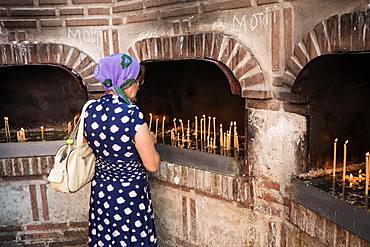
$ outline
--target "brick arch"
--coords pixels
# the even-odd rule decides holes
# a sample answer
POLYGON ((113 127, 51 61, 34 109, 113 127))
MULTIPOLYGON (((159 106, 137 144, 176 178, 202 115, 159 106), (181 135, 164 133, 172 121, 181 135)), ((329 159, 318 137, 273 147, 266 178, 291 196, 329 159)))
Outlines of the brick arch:
POLYGON ((95 65, 95 63, 93 59, 85 53, 74 47, 62 44, 50 43, 20 42, 19 43, 14 42, 7 44, 0 44, 0 66, 9 65, 32 65, 39 64, 39 65, 46 64, 59 65, 69 69, 74 73, 80 76, 84 85, 89 89, 96 81, 93 76, 93 72, 95 65))
POLYGON ((240 95, 247 98, 252 94, 254 98, 258 93, 258 98, 267 98, 270 87, 266 86, 266 80, 260 65, 249 49, 244 46, 240 41, 228 35, 219 33, 201 33, 199 34, 191 34, 169 37, 147 38, 136 42, 133 46, 128 49, 129 53, 140 61, 167 60, 183 60, 187 59, 210 60, 215 63, 225 74, 229 80, 232 93, 240 95))
POLYGON ((366 10, 357 10, 353 12, 332 16, 317 24, 295 47, 292 55, 288 60, 286 74, 288 79, 288 83, 291 89, 298 75, 305 65, 315 58, 322 55, 358 51, 370 51, 370 16, 367 12, 370 8, 366 6, 366 10))

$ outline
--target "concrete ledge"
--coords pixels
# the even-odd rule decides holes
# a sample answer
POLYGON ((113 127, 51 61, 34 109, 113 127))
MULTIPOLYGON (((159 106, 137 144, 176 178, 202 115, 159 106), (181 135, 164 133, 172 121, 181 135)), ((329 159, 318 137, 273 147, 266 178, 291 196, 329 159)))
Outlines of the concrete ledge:
POLYGON ((370 213, 366 210, 356 207, 321 190, 298 179, 292 178, 292 184, 293 188, 292 199, 298 203, 319 214, 341 227, 349 231, 370 243, 370 213))
POLYGON ((233 157, 230 157, 214 154, 192 150, 174 147, 169 145, 160 144, 156 144, 156 147, 160 155, 162 161, 166 161, 172 163, 180 164, 203 170, 220 173, 222 174, 235 176, 239 175, 240 166, 238 160, 233 157))
POLYGON ((56 141, 33 142, 6 143, 0 143, 0 158, 10 158, 23 157, 42 156, 55 155, 58 148, 67 142, 64 140, 60 140, 56 141))

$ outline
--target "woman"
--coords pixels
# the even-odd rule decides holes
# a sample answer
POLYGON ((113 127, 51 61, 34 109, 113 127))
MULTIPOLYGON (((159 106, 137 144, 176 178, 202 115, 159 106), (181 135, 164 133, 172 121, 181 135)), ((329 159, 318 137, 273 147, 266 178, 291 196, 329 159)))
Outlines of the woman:
POLYGON ((85 137, 89 145, 93 150, 96 157, 96 173, 92 182, 92 186, 89 219, 89 246, 157 246, 157 242, 151 198, 147 178, 147 171, 153 172, 157 170, 160 162, 159 156, 154 146, 154 140, 138 107, 132 104, 140 85, 143 81, 143 73, 137 60, 125 54, 116 54, 100 60, 94 72, 96 79, 103 83, 107 93, 88 107, 85 117, 85 137))

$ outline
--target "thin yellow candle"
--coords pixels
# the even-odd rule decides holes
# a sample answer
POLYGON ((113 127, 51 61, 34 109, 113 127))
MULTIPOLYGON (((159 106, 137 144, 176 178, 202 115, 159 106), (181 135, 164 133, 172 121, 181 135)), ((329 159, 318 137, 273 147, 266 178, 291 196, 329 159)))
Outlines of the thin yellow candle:
POLYGON ((211 118, 209 115, 208 120, 208 133, 207 136, 209 140, 210 137, 210 130, 211 122, 211 118))
POLYGON ((200 122, 200 133, 201 141, 203 141, 203 120, 201 117, 200 122))
POLYGON ((369 182, 370 178, 370 163, 369 152, 367 152, 366 155, 366 175, 365 190, 365 195, 368 195, 369 182))
POLYGON ((203 133, 204 137, 203 138, 205 142, 206 140, 206 118, 204 114, 203 116, 203 133))
POLYGON ((166 116, 163 116, 162 123, 162 140, 164 144, 165 129, 165 125, 164 127, 165 123, 166 116))
POLYGON ((344 144, 344 149, 343 164, 343 182, 345 182, 346 170, 346 166, 347 152, 347 148, 348 140, 346 140, 344 144))
POLYGON ((173 121, 174 127, 174 131, 175 135, 177 135, 177 131, 176 122, 176 118, 174 118, 173 121))
POLYGON ((223 147, 224 145, 223 137, 223 133, 222 124, 220 124, 220 146, 223 147))
POLYGON ((183 122, 180 118, 179 121, 181 125, 182 135, 182 143, 183 145, 185 140, 185 136, 183 122))
POLYGON ((21 136, 20 131, 17 131, 17 141, 20 142, 21 140, 21 136))
POLYGON ((174 140, 175 138, 174 134, 174 130, 172 127, 171 132, 171 144, 173 145, 174 140))
POLYGON ((227 131, 223 133, 223 140, 224 148, 227 149, 227 132, 226 134, 227 131))
POLYGON ((180 144, 180 135, 179 137, 180 133, 178 132, 177 134, 178 146, 182 146, 180 144))
POLYGON ((198 132, 197 134, 198 130, 198 123, 197 116, 195 116, 195 136, 197 139, 198 132))
POLYGON ((153 116, 152 113, 149 113, 150 118, 149 125, 149 131, 151 131, 152 119, 153 116))
POLYGON ((238 138, 238 134, 239 133, 235 132, 235 145, 236 151, 239 151, 239 145, 238 138))
POLYGON ((9 142, 11 138, 10 136, 9 123, 9 119, 8 117, 4 117, 5 125, 5 129, 6 141, 9 142))
POLYGON ((187 120, 187 140, 189 146, 190 144, 190 120, 187 120))
POLYGON ((214 142, 213 147, 216 147, 216 117, 213 117, 213 127, 214 137, 213 138, 214 142))
POLYGON ((156 123, 155 132, 155 136, 157 140, 158 129, 158 126, 159 120, 160 119, 156 118, 156 123))
POLYGON ((334 147, 333 162, 333 176, 335 179, 336 171, 336 159, 337 153, 336 155, 337 149, 337 143, 338 139, 337 137, 334 141, 334 147))
POLYGON ((45 140, 44 139, 44 128, 45 127, 41 126, 41 141, 45 140))
POLYGON ((25 131, 22 127, 21 130, 21 137, 22 141, 25 141, 26 140, 25 131))

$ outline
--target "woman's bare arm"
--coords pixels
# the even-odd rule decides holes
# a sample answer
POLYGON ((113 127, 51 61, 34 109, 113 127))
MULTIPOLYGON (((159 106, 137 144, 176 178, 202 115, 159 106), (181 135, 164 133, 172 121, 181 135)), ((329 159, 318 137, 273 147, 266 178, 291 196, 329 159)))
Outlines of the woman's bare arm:
POLYGON ((143 162, 144 167, 149 171, 151 172, 155 172, 158 168, 160 163, 160 157, 154 146, 154 139, 150 132, 146 123, 144 123, 138 130, 134 137, 135 141, 135 146, 138 151, 141 158, 143 162))

